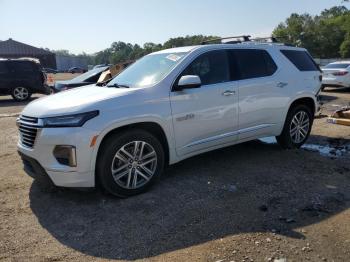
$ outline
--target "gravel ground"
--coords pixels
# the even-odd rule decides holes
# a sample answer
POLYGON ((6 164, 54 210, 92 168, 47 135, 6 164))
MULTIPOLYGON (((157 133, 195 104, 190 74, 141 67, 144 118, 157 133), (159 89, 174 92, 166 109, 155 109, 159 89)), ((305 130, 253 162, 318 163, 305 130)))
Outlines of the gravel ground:
MULTIPOLYGON (((345 149, 339 158, 332 150, 327 157, 311 150, 283 150, 276 145, 255 141, 219 150, 191 158, 168 168, 162 180, 149 193, 123 200, 114 198, 97 191, 80 191, 61 189, 53 193, 42 192, 36 183, 22 171, 22 165, 16 151, 17 131, 14 117, 2 115, 21 111, 24 105, 14 103, 4 96, 0 101, 0 158, 1 162, 0 185, 0 261, 63 261, 68 260, 87 261, 109 259, 127 260, 178 261, 272 261, 285 258, 289 261, 350 261, 350 155, 345 149)), ((328 146, 336 150, 350 147, 350 127, 327 124, 322 116, 316 120, 308 144, 328 146)), ((321 99, 325 102, 321 115, 328 114, 338 106, 350 104, 349 89, 324 91, 321 99)))

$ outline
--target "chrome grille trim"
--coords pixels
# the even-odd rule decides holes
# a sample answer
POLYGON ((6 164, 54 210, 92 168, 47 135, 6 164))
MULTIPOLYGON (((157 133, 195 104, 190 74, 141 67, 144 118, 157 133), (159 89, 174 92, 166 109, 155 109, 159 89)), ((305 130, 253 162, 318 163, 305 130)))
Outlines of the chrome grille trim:
POLYGON ((20 119, 26 122, 33 123, 38 123, 38 118, 25 116, 23 114, 22 116, 21 114, 20 119))
POLYGON ((20 116, 17 120, 17 125, 19 130, 20 138, 20 143, 24 146, 29 148, 33 148, 34 146, 38 130, 41 128, 39 123, 40 121, 38 118, 21 115, 20 116))

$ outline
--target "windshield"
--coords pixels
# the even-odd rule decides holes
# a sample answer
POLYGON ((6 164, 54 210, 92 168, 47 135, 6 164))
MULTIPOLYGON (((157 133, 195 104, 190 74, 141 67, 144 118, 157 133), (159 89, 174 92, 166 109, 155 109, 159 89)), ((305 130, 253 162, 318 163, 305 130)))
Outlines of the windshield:
POLYGON ((102 67, 94 69, 91 70, 86 72, 86 73, 80 75, 73 79, 74 82, 83 82, 90 78, 91 77, 97 74, 102 72, 108 68, 108 66, 106 67, 102 67))
POLYGON ((153 85, 157 83, 165 77, 183 58, 187 54, 185 51, 180 53, 166 53, 154 54, 145 56, 131 65, 114 78, 107 86, 118 86, 137 87, 148 87, 153 85))
POLYGON ((341 68, 346 68, 350 66, 350 62, 349 64, 347 63, 339 63, 335 64, 329 64, 326 66, 325 67, 325 68, 329 69, 336 68, 334 69, 341 68))

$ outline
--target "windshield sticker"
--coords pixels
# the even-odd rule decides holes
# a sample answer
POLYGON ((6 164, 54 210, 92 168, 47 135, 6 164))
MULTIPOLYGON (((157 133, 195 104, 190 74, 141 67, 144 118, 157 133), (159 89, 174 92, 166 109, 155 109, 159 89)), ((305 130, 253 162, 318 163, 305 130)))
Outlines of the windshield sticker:
POLYGON ((180 56, 175 54, 171 54, 165 57, 170 60, 175 62, 179 60, 179 58, 180 60, 182 56, 180 56))

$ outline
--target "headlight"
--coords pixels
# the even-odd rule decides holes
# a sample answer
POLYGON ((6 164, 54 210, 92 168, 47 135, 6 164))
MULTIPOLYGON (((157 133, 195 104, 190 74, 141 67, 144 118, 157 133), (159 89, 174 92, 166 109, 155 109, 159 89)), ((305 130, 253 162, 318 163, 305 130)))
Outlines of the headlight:
POLYGON ((99 114, 99 111, 92 111, 90 112, 82 113, 78 114, 61 116, 44 118, 42 119, 43 127, 80 127, 84 125, 87 121, 95 117, 99 114))

